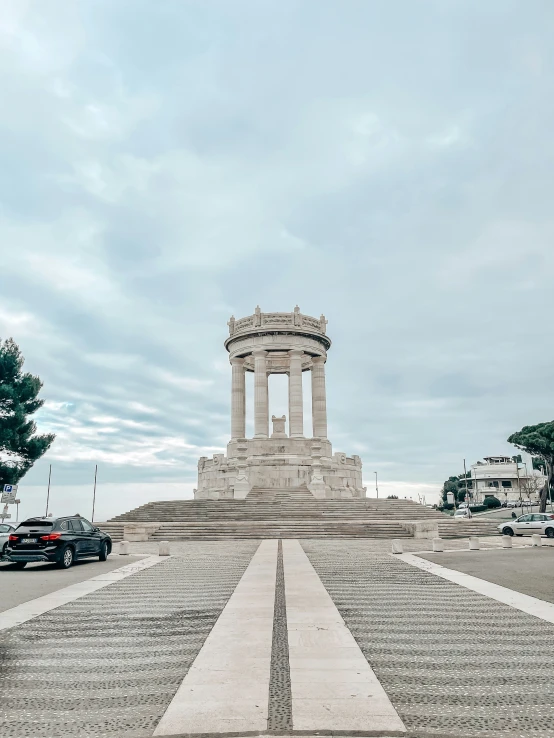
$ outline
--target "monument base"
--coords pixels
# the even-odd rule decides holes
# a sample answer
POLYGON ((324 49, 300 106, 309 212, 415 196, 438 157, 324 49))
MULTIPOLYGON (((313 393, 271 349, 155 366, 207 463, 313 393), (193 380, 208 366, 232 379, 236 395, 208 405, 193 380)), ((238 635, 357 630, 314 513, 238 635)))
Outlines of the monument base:
POLYGON ((362 485, 362 464, 359 456, 347 457, 345 453, 337 452, 333 454, 331 443, 327 439, 278 437, 263 439, 237 439, 228 443, 227 454, 214 454, 212 459, 202 456, 198 463, 198 487, 194 492, 195 499, 244 499, 251 488, 282 489, 304 487, 310 490, 315 497, 325 499, 365 498, 366 490, 362 485))

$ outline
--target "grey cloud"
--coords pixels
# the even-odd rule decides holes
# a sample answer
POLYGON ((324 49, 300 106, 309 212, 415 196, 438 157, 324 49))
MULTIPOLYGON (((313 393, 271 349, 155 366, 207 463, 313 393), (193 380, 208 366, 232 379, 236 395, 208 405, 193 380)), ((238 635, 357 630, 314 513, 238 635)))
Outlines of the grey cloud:
MULTIPOLYGON (((461 459, 510 451, 504 439, 520 426, 550 417, 552 356, 543 322, 549 312, 552 275, 552 66, 549 31, 554 10, 544 2, 382 2, 313 0, 181 2, 79 0, 70 9, 60 0, 6 3, 0 58, 0 85, 4 108, 0 154, 0 248, 4 254, 0 333, 19 339, 30 370, 41 374, 51 406, 41 414, 41 424, 55 427, 59 437, 51 452, 59 479, 78 485, 98 458, 106 482, 140 486, 152 479, 192 485, 201 449, 223 448, 229 433, 229 374, 223 345, 228 314, 248 315, 257 303, 266 309, 326 312, 333 344, 327 365, 330 427, 335 448, 363 455, 367 479, 375 469, 407 490, 435 483, 460 469, 461 459), (95 418, 118 418, 101 432, 95 418)), ((287 413, 285 390, 275 386, 274 411, 287 413)), ((28 476, 30 486, 44 479, 48 456, 28 476)))

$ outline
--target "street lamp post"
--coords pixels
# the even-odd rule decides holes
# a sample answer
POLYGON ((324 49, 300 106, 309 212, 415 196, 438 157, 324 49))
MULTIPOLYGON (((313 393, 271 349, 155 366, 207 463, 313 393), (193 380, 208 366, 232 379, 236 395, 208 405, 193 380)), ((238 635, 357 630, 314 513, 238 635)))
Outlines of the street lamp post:
POLYGON ((378 475, 377 471, 374 472, 376 480, 375 478, 376 496, 378 500, 379 491, 378 490, 378 475))

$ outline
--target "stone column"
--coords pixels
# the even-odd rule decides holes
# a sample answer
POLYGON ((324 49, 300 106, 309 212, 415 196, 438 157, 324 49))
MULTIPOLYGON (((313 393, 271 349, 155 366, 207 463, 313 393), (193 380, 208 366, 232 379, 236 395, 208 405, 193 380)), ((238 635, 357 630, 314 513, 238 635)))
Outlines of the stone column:
POLYGON ((325 361, 324 357, 314 357, 312 360, 312 408, 313 434, 314 438, 327 438, 327 423, 326 400, 325 373, 325 361))
POLYGON ((303 351, 295 349, 288 352, 290 359, 289 382, 289 437, 294 438, 303 438, 303 399, 302 376, 302 363, 303 351))
POLYGON ((269 425, 268 390, 268 382, 266 358, 267 352, 263 350, 256 350, 252 352, 254 359, 255 380, 254 383, 254 412, 255 438, 268 438, 269 425))
POLYGON ((234 440, 245 437, 245 380, 244 359, 240 358, 233 358, 230 362, 232 366, 232 393, 231 416, 231 439, 234 440))

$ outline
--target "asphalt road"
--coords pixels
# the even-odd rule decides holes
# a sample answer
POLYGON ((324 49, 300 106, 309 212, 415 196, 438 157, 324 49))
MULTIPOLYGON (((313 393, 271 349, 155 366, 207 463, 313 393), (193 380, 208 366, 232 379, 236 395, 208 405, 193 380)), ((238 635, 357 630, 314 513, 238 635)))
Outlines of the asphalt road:
POLYGON ((432 554, 417 554, 423 558, 448 568, 456 570, 540 599, 554 603, 554 547, 548 547, 501 549, 492 549, 477 551, 452 552, 432 554))
POLYGON ((117 554, 111 554, 106 562, 100 562, 96 559, 78 561, 68 570, 58 569, 54 564, 38 563, 28 563, 24 570, 19 570, 8 563, 0 563, 0 613, 23 603, 50 593, 65 587, 113 570, 137 560, 143 556, 121 556, 117 554))

